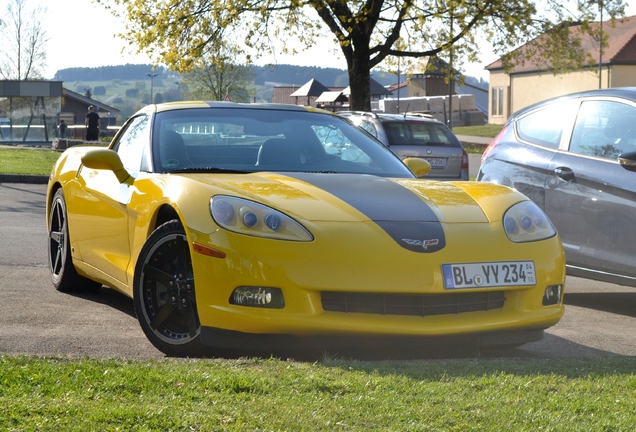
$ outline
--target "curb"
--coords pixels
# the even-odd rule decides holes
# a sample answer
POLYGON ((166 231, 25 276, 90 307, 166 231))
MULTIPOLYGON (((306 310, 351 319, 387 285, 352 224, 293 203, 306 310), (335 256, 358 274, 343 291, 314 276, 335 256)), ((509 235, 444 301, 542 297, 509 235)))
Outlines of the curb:
POLYGON ((36 184, 48 184, 49 176, 39 175, 33 175, 11 174, 0 174, 0 183, 13 183, 36 184))

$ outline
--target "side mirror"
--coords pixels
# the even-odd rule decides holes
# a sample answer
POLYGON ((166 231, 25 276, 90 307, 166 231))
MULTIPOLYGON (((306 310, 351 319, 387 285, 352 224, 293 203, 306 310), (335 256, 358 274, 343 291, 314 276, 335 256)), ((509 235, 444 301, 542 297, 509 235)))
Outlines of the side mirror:
POLYGON ((626 153, 621 153, 618 158, 618 160, 621 166, 627 170, 636 172, 636 152, 624 152, 626 153))
POLYGON ((127 182, 129 178, 133 179, 124 167, 122 162, 117 153, 112 150, 104 148, 99 148, 97 149, 92 149, 86 152, 81 158, 83 166, 92 169, 103 169, 112 171, 116 176, 119 182, 123 183, 127 182))
POLYGON ((407 158, 403 161, 405 164, 416 177, 422 177, 430 172, 431 168, 430 164, 426 160, 419 158, 407 158))

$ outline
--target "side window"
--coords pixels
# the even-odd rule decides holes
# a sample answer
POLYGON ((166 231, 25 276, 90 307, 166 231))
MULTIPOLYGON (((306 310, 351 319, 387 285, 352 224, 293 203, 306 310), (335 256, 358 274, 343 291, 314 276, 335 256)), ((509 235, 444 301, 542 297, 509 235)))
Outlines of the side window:
POLYGON ((571 152, 609 159, 616 159, 621 153, 636 150, 636 137, 634 133, 636 129, 636 108, 619 102, 592 100, 582 102, 576 121, 569 149, 571 152))
POLYGON ((114 148, 122 161, 125 168, 131 171, 140 171, 142 166, 143 153, 147 146, 149 138, 149 118, 145 115, 140 115, 129 122, 114 148))
POLYGON ((522 140, 558 150, 563 132, 563 128, 572 123, 568 121, 569 111, 561 104, 556 104, 530 113, 517 121, 516 126, 517 133, 522 140))
MULTIPOLYGON (((311 157, 320 157, 324 155, 333 156, 341 160, 363 165, 368 166, 372 163, 369 156, 354 143, 349 138, 343 130, 335 126, 314 125, 312 128, 323 148, 324 154, 314 155, 309 146, 305 148, 310 151, 306 154, 311 161, 311 157)), ((303 155, 300 159, 304 159, 303 155)))
POLYGON ((371 122, 364 120, 362 120, 359 125, 359 127, 371 134, 373 136, 377 138, 378 137, 378 133, 376 128, 374 124, 371 122))

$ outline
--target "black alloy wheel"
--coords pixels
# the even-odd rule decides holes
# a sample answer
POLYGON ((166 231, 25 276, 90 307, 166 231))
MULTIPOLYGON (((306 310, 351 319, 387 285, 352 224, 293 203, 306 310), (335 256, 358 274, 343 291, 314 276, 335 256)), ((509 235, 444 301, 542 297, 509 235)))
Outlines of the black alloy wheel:
POLYGON ((101 283, 99 283, 79 275, 74 267, 71 256, 68 225, 66 205, 63 191, 60 187, 55 193, 51 205, 48 227, 48 239, 49 245, 48 249, 49 267, 53 284, 58 291, 67 292, 79 290, 94 290, 101 287, 101 283))
POLYGON ((203 347, 200 340, 200 327, 196 304, 194 279, 190 252, 186 235, 182 225, 178 220, 172 220, 158 227, 149 237, 140 254, 136 267, 134 285, 134 301, 137 317, 144 332, 153 345, 165 354, 178 357, 197 356, 203 354, 203 347))

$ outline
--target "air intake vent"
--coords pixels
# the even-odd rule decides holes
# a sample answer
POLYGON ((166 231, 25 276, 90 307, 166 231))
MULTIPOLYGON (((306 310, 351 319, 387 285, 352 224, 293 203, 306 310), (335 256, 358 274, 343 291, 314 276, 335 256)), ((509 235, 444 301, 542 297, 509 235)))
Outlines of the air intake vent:
POLYGON ((338 292, 322 292, 322 306, 325 311, 390 315, 425 316, 451 314, 458 314, 467 312, 484 311, 503 307, 505 300, 505 295, 503 291, 487 291, 485 292, 452 293, 446 294, 428 295, 389 294, 338 292))

